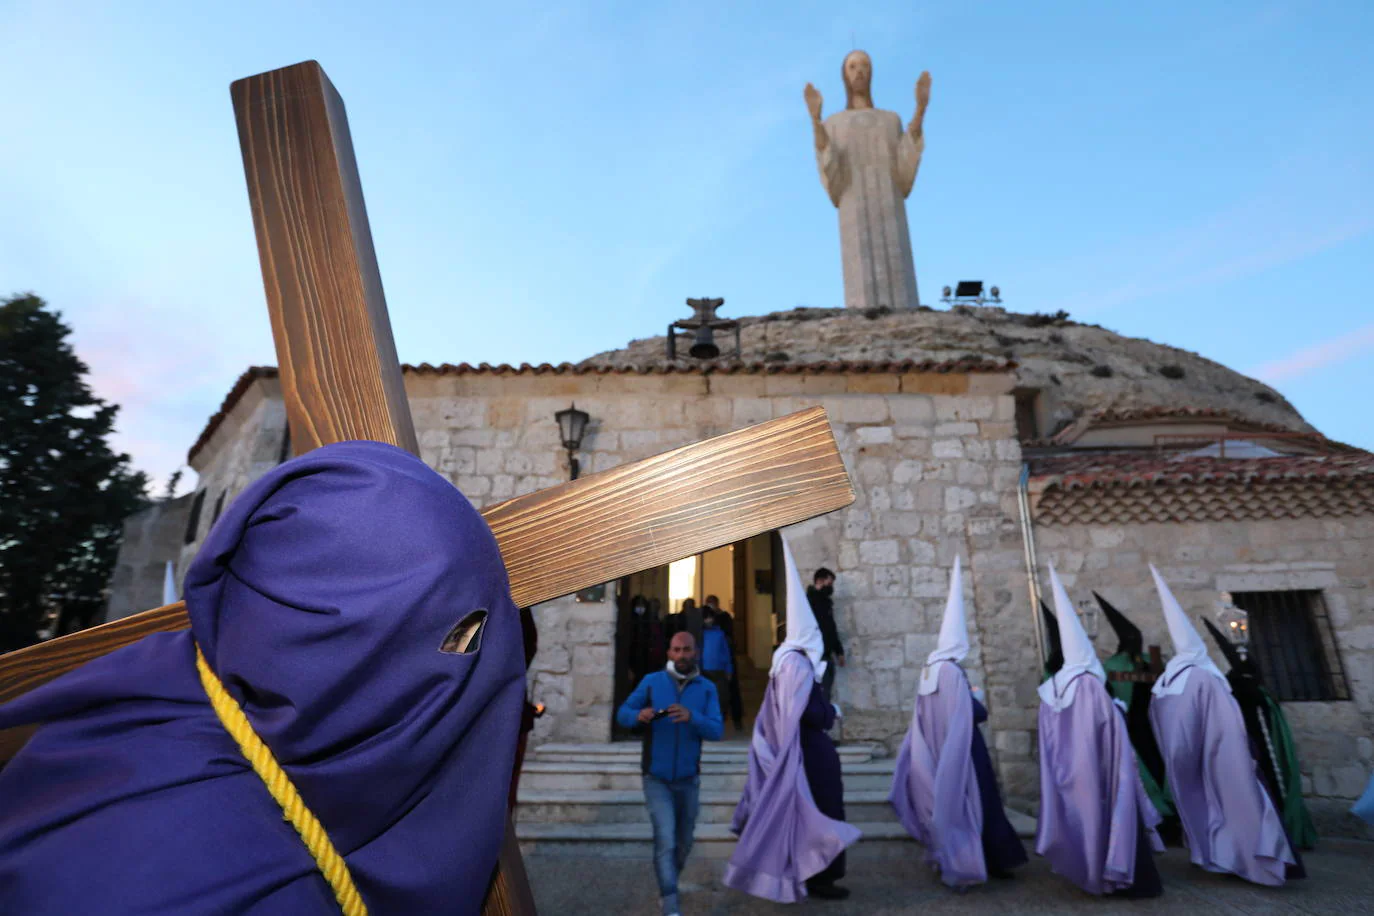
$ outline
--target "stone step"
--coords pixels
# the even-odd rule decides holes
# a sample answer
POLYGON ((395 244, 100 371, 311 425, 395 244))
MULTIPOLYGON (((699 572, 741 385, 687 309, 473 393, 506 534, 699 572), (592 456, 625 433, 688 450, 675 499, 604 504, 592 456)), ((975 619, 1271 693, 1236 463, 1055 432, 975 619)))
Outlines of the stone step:
MULTIPOLYGON (((592 855, 604 857, 647 858, 652 855, 652 830, 648 821, 641 823, 590 824, 546 824, 517 822, 516 831, 523 854, 554 855, 561 854, 592 855)), ((694 835, 693 857, 720 859, 727 858, 734 850, 736 838, 729 830, 729 823, 705 823, 698 821, 694 835)), ((853 822, 864 833, 860 842, 867 847, 892 847, 896 849, 908 849, 914 854, 919 849, 898 822, 879 823, 853 822)))
MULTIPOLYGON (((520 788, 544 791, 608 790, 639 791, 642 786, 642 776, 638 759, 633 763, 599 763, 531 760, 527 758, 520 777, 520 788)), ((886 790, 890 788, 895 760, 842 763, 845 790, 886 790)), ((707 791, 742 791, 747 779, 747 761, 730 761, 704 764, 701 775, 701 789, 707 791)))
MULTIPOLYGON (((547 743, 532 749, 525 759, 538 762, 638 763, 641 755, 641 745, 637 740, 610 744, 577 744, 547 743)), ((708 742, 703 746, 702 763, 747 761, 749 744, 744 739, 726 742, 708 742)), ((867 743, 841 744, 837 748, 842 763, 870 761, 881 757, 881 746, 867 743)))
MULTIPOLYGON (((652 832, 649 823, 575 824, 545 823, 528 823, 517 821, 516 832, 524 854, 566 854, 645 858, 652 854, 652 832)), ((859 842, 866 847, 892 851, 902 855, 913 855, 919 848, 899 823, 894 820, 882 822, 851 821, 864 834, 859 842)), ((733 852, 736 840, 727 823, 706 823, 698 821, 694 834, 695 843, 692 855, 710 858, 726 858, 733 852)), ((1007 814, 1019 836, 1026 840, 1034 838, 1035 820, 1021 813, 1008 809, 1007 814)))
MULTIPOLYGON (((522 784, 518 800, 517 819, 520 823, 581 825, 649 823, 649 817, 642 791, 591 790, 550 792, 526 789, 522 784)), ((887 801, 887 789, 879 790, 846 791, 844 797, 846 815, 856 822, 883 823, 895 820, 895 815, 887 801)), ((737 791, 703 791, 699 795, 698 823, 707 824, 729 824, 741 796, 737 791)))

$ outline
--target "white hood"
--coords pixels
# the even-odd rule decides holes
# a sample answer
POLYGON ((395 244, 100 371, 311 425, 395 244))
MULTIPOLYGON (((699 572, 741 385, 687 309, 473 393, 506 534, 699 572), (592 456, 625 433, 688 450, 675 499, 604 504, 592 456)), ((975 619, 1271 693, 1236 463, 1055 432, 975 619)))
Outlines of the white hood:
POLYGON ((1174 654, 1167 663, 1164 671, 1151 690, 1155 696, 1162 696, 1180 693, 1186 684, 1191 669, 1196 668, 1221 680, 1230 689, 1225 677, 1210 658, 1204 641, 1179 604, 1155 567, 1151 563, 1150 570, 1160 598, 1167 626, 1174 649, 1174 654))
POLYGON ((824 641, 786 538, 779 533, 782 542, 785 567, 787 607, 785 612, 786 630, 786 640, 775 650, 770 671, 770 677, 776 674, 782 657, 791 651, 800 651, 807 656, 813 667, 817 682, 823 677, 827 664, 821 660, 824 653, 824 641))
POLYGON ((1042 683, 1038 689, 1042 700, 1057 711, 1064 709, 1072 702, 1077 686, 1076 678, 1081 674, 1087 673, 1106 683, 1106 674, 1092 643, 1052 564, 1049 571, 1064 662, 1062 668, 1051 678, 1042 683))
POLYGON ((936 692, 938 685, 938 669, 934 666, 941 661, 960 662, 970 651, 968 639, 962 587, 961 564, 957 554, 951 574, 949 591, 936 649, 928 656, 926 664, 922 670, 918 686, 918 695, 929 695, 936 692))

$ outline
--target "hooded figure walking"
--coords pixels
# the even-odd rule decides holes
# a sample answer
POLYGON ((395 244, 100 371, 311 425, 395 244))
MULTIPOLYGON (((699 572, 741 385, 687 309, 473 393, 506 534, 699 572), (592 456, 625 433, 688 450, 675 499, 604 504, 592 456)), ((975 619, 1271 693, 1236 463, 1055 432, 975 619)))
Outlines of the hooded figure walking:
POLYGON ((810 895, 820 899, 844 899, 849 891, 835 884, 845 873, 844 850, 860 838, 860 830, 844 822, 843 787, 838 753, 828 734, 838 714, 821 684, 825 668, 823 637, 806 597, 789 547, 784 539, 787 638, 774 653, 769 682, 756 722, 750 749, 747 781, 730 829, 740 838, 722 879, 726 886, 779 903, 794 903, 810 895))
POLYGON ((1156 569, 1150 566, 1175 652, 1153 687, 1150 715, 1193 863, 1211 872, 1231 873, 1260 885, 1277 886, 1305 874, 1285 832, 1282 820, 1261 781, 1240 710, 1225 677, 1208 656, 1204 642, 1156 569))
POLYGON ((14 914, 155 913, 202 914, 479 913, 502 840, 524 691, 521 625, 496 541, 482 518, 456 488, 416 457, 388 444, 354 441, 327 445, 274 468, 243 491, 218 519, 185 576, 189 631, 151 634, 0 707, 0 728, 41 722, 37 733, 0 774, 0 909, 14 914))
POLYGON ((985 882, 988 876, 1011 877, 1011 869, 1028 862, 1026 851, 1006 816, 987 747, 978 724, 987 719, 987 710, 975 695, 959 663, 969 652, 960 561, 956 556, 937 648, 929 656, 920 676, 910 728, 898 754, 889 800, 906 830, 926 848, 926 862, 937 869, 944 883, 957 889, 985 882))
POLYGON ((1292 733, 1282 709, 1264 684, 1254 659, 1230 642, 1209 620, 1203 619, 1204 624, 1229 665, 1227 680, 1243 715, 1253 754, 1259 764, 1259 772, 1274 804, 1280 810, 1290 842, 1299 849, 1315 848, 1317 834, 1303 798, 1300 766, 1292 733))
POLYGON ((1063 655, 1063 667, 1040 686, 1039 736, 1041 803, 1035 851, 1049 860, 1053 870, 1089 893, 1137 898, 1160 896, 1163 886, 1151 853, 1164 849, 1154 829, 1161 819, 1142 787, 1124 716, 1107 691, 1105 671, 1053 566, 1049 570, 1063 655))
MULTIPOLYGON (((1137 759, 1141 779, 1147 794, 1162 818, 1158 831, 1165 843, 1177 844, 1181 837, 1181 827, 1167 785, 1163 760, 1150 722, 1149 705, 1152 694, 1147 684, 1126 680, 1108 680, 1108 687, 1113 696, 1125 706, 1128 731, 1137 759)), ((1105 671, 1136 675, 1150 672, 1144 653, 1143 634, 1125 615, 1094 591, 1093 596, 1118 638, 1117 651, 1103 662, 1105 671)))

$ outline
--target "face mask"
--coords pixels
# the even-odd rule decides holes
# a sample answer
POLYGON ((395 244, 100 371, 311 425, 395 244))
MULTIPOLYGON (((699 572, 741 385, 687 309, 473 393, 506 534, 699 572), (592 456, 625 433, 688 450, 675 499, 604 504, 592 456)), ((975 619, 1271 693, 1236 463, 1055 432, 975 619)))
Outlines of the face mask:
POLYGON ((819 593, 826 596, 829 596, 833 594, 833 585, 827 585, 818 589, 819 593))

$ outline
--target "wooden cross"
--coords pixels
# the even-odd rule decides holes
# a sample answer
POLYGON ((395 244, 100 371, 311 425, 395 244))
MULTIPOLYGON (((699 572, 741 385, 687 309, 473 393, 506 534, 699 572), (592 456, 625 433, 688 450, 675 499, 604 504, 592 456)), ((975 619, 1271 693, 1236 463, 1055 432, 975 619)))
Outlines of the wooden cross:
MULTIPOLYGON (((309 61, 237 81, 231 87, 292 442, 298 453, 332 442, 360 439, 385 441, 419 454, 389 321, 342 100, 317 62, 309 61)), ((500 545, 516 605, 526 607, 844 507, 855 498, 823 409, 815 408, 492 506, 482 513, 500 545)), ((153 632, 184 629, 190 625, 181 602, 0 656, 0 704, 76 667, 153 632)), ((513 827, 508 820, 498 870, 483 905, 483 914, 535 913, 513 827)), ((0 731, 0 764, 12 757, 32 730, 0 731)))

